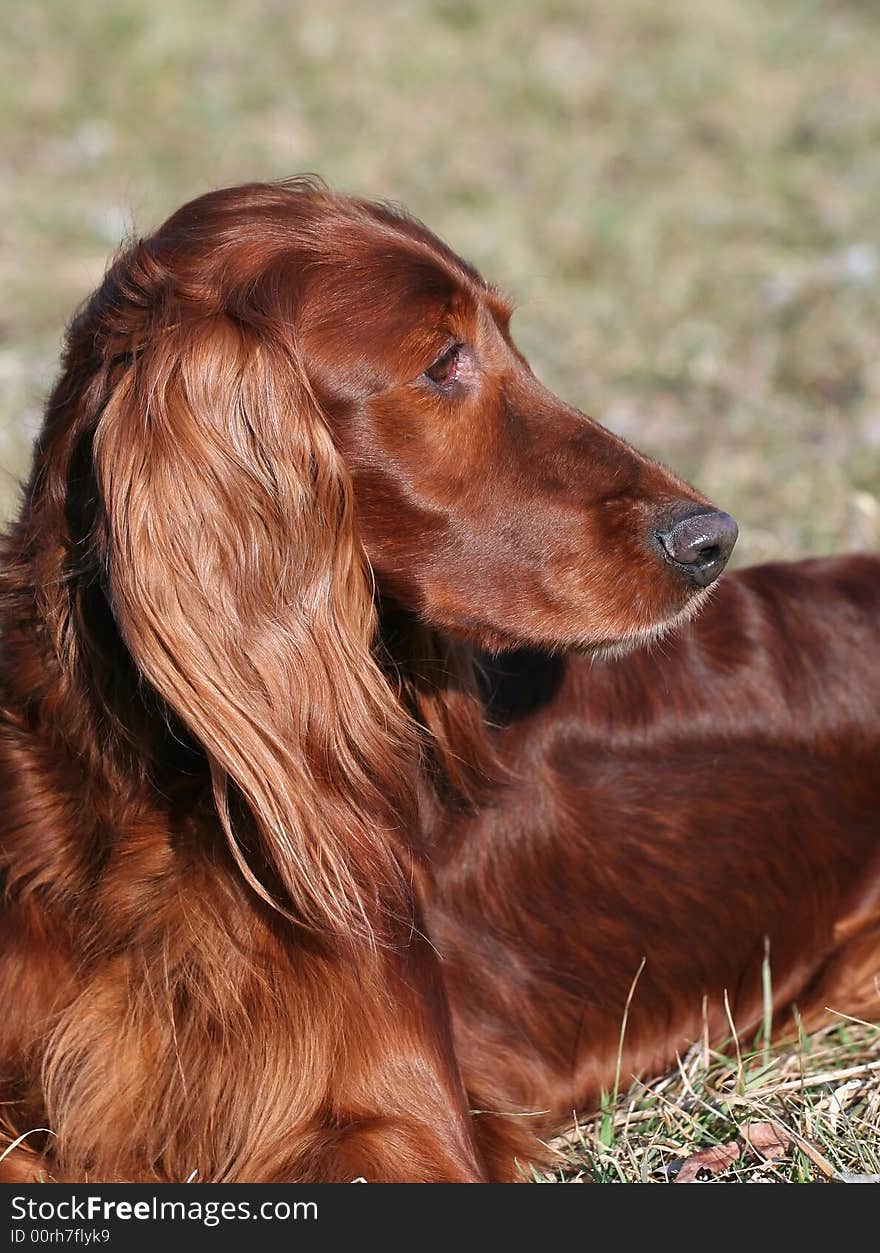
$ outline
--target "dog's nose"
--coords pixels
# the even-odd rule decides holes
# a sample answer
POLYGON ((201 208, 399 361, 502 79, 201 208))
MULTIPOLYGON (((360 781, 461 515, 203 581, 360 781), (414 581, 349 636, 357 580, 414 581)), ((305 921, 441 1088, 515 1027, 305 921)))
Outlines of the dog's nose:
POLYGON ((666 529, 657 532, 657 536, 669 558, 690 579, 701 587, 709 586, 720 574, 726 565, 735 544, 738 533, 737 522, 728 514, 717 509, 686 516, 672 523, 666 529))

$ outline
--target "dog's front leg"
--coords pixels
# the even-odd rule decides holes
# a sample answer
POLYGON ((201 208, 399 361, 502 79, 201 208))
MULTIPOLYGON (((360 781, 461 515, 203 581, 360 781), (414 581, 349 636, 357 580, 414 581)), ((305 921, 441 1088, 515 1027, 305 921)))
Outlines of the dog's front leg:
POLYGON ((328 1075, 326 1098, 310 1127, 298 1130, 292 1153, 256 1166, 255 1179, 307 1182, 481 1182, 489 1178, 476 1144, 452 1041, 449 1012, 434 950, 416 933, 404 947, 352 964, 342 979, 338 973, 329 983, 340 1028, 332 1067, 328 1075))

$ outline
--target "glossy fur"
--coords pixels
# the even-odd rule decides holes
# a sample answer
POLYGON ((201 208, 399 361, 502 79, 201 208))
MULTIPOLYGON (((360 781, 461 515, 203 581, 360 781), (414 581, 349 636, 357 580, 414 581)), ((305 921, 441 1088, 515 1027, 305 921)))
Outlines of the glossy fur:
POLYGON ((505 300, 415 220, 300 182, 213 192, 122 253, 74 322, 19 517, 6 538, 0 589, 0 858, 6 886, 0 924, 0 1078, 7 1141, 40 1127, 0 1162, 0 1177, 153 1181, 509 1180, 546 1152, 539 1142, 613 1081, 622 1014, 636 975, 621 1074, 658 1072, 701 1033, 703 1006, 714 1038, 729 1034, 725 996, 738 1029, 748 1034, 761 1017, 760 963, 769 944, 780 1032, 791 1028, 791 1006, 816 1023, 826 1008, 880 1017, 880 634, 880 561, 868 556, 754 568, 703 591, 657 539, 676 520, 713 510, 698 492, 545 390, 511 342, 505 300))

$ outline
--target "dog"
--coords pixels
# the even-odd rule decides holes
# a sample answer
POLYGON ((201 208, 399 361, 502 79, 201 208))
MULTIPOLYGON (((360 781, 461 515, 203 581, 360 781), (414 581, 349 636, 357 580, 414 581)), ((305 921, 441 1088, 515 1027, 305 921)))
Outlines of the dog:
POLYGON ((107 1181, 509 1181, 546 1156, 542 1141, 624 1075, 659 1073, 704 1030, 716 1041, 763 1020, 762 963, 770 952, 776 1032, 820 1022, 827 1008, 880 1017, 880 560, 868 555, 768 565, 724 576, 737 525, 693 487, 542 387, 511 338, 507 300, 423 225, 397 208, 336 195, 314 180, 213 191, 180 209, 154 234, 124 249, 72 324, 20 511, 4 540, 0 594, 0 863, 4 880, 0 935, 0 1076, 6 1136, 1 1178, 107 1181))

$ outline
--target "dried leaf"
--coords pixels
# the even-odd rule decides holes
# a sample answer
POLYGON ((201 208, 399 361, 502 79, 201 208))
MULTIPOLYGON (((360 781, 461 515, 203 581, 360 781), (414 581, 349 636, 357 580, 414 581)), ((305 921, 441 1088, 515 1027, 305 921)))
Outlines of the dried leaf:
POLYGON ((741 1156, 741 1145, 737 1140, 728 1144, 715 1146, 688 1157, 683 1163, 674 1178, 674 1183, 689 1183, 698 1182, 701 1177, 716 1175, 728 1169, 741 1156))
POLYGON ((740 1130, 742 1142, 758 1154, 766 1161, 774 1161, 786 1157, 792 1147, 792 1139, 786 1130, 777 1124, 767 1121, 755 1121, 742 1126, 740 1130))
POLYGON ((839 1119, 845 1112, 847 1107, 857 1094, 861 1092, 863 1085, 862 1080, 854 1078, 836 1087, 827 1099, 828 1112, 827 1116, 829 1128, 832 1133, 836 1133, 839 1119))
MULTIPOLYGON (((786 1130, 773 1122, 755 1121, 741 1127, 738 1139, 727 1144, 715 1146, 688 1157, 679 1167, 674 1177, 675 1183, 690 1183, 719 1174, 728 1169, 739 1159, 744 1151, 751 1149, 765 1161, 774 1161, 786 1156, 791 1149, 792 1139, 786 1130)), ((672 1175, 672 1169, 667 1167, 667 1175, 672 1175)))

